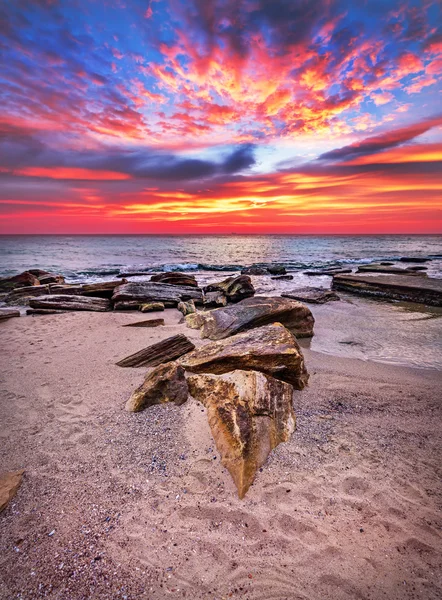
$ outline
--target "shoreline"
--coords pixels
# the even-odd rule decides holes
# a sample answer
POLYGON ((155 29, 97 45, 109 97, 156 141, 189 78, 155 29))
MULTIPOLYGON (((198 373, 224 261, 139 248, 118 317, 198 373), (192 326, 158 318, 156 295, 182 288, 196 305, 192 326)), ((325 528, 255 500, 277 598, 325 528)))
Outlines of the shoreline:
POLYGON ((136 313, 74 313, 12 320, 2 323, 1 353, 2 385, 0 458, 3 470, 25 469, 24 479, 16 497, 0 516, 0 551, 3 557, 0 597, 47 598, 66 600, 124 598, 128 600, 173 598, 218 599, 226 598, 293 600, 377 598, 437 600, 442 590, 436 578, 442 538, 437 526, 442 495, 438 480, 441 439, 440 372, 332 356, 305 348, 306 364, 311 376, 308 388, 293 395, 298 430, 272 452, 243 501, 238 499, 229 473, 219 464, 219 457, 208 428, 205 409, 191 399, 181 407, 157 405, 137 414, 124 412, 125 401, 142 380, 146 369, 120 369, 115 361, 169 335, 184 331, 197 347, 203 343, 198 332, 178 323, 181 313, 171 310, 148 315, 165 317, 165 326, 152 329, 121 327, 139 317, 136 313))

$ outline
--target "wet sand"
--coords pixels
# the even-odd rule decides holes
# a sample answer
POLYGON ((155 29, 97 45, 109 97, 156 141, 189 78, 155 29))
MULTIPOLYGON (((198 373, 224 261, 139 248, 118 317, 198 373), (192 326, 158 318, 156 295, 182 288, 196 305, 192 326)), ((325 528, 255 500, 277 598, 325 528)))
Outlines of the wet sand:
MULTIPOLYGON (((136 415, 122 410, 130 393, 143 380, 144 369, 123 369, 114 365, 117 360, 175 332, 183 332, 200 345, 199 333, 178 324, 181 314, 174 310, 148 315, 165 317, 167 326, 154 329, 120 327, 141 317, 135 313, 77 313, 14 319, 0 324, 0 399, 0 472, 25 468, 24 480, 14 500, 0 516, 0 598, 76 600, 189 598, 204 599, 243 598, 253 600, 437 599, 442 595, 441 564, 441 373, 435 370, 407 368, 324 354, 304 349, 311 380, 308 389, 293 394, 298 427, 291 440, 275 449, 243 501, 238 500, 231 477, 222 466, 208 429, 204 409, 191 400, 183 406, 154 407, 136 415)), ((317 344, 321 331, 343 322, 341 316, 329 321, 318 319, 317 344)), ((319 308, 320 313, 329 314, 332 309, 319 308)))

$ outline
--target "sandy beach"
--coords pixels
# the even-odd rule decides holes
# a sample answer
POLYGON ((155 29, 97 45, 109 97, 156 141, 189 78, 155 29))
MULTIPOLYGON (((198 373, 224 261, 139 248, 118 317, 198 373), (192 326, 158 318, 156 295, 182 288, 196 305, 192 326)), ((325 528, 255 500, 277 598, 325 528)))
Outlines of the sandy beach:
POLYGON ((133 389, 141 383, 146 369, 118 368, 114 362, 156 341, 181 331, 200 346, 199 332, 179 323, 181 314, 174 309, 148 317, 165 316, 166 326, 153 329, 120 327, 139 318, 139 313, 75 313, 14 319, 1 323, 1 471, 26 470, 18 494, 0 516, 0 598, 46 598, 61 600, 168 598, 277 600, 356 599, 434 599, 442 597, 441 564, 440 407, 441 373, 435 370, 413 369, 327 355, 304 348, 310 383, 306 390, 293 392, 298 431, 271 454, 243 501, 239 500, 229 474, 221 465, 202 406, 191 399, 183 406, 157 406, 135 415, 124 411, 124 405, 133 389))

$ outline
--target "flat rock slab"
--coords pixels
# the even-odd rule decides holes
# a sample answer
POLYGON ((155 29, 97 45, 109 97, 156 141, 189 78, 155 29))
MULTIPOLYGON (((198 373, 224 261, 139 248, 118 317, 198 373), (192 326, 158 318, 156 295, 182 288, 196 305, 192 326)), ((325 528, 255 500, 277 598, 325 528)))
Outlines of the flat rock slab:
POLYGON ((269 297, 251 297, 236 304, 206 312, 199 312, 186 316, 186 323, 188 327, 201 330, 201 337, 216 340, 222 339, 247 330, 276 322, 283 324, 297 337, 311 337, 313 333, 314 318, 309 308, 297 301, 285 298, 269 297))
POLYGON ((253 481, 258 470, 265 462, 269 453, 280 443, 288 440, 295 428, 295 416, 292 405, 293 389, 289 384, 279 381, 260 372, 238 370, 222 375, 194 375, 187 378, 190 394, 206 407, 209 425, 223 464, 229 472, 237 488, 239 498, 243 498, 253 481))
POLYGON ((0 513, 4 510, 8 504, 15 495, 21 483, 24 471, 25 470, 20 470, 15 472, 8 472, 1 476, 0 477, 0 513))
POLYGON ((32 298, 29 303, 31 308, 53 309, 75 311, 86 311, 103 312, 110 309, 110 303, 109 299, 82 296, 60 295, 49 295, 36 298, 32 298))
POLYGON ((401 275, 366 276, 356 275, 338 275, 333 278, 332 288, 356 294, 390 300, 396 300, 420 303, 435 306, 442 306, 442 279, 401 275))
POLYGON ((195 349, 194 345, 184 334, 179 334, 161 341, 137 352, 123 359, 116 363, 119 367, 151 367, 172 361, 195 349))
POLYGON ((189 373, 203 373, 222 374, 238 369, 259 371, 291 384, 298 390, 304 389, 309 377, 305 367, 303 354, 296 340, 287 328, 279 323, 275 323, 248 331, 217 341, 205 345, 186 355, 178 361, 189 373))
POLYGON ((192 299, 197 302, 202 303, 203 297, 201 289, 189 286, 182 286, 163 283, 149 282, 130 282, 115 288, 112 300, 114 303, 125 302, 132 302, 141 305, 152 302, 173 302, 175 306, 182 300, 188 300, 192 299))
POLYGON ((64 314, 68 311, 63 310, 51 309, 46 309, 30 308, 26 310, 26 314, 29 315, 43 315, 60 314, 64 314))
POLYGON ((152 319, 140 321, 123 325, 123 327, 146 327, 150 328, 155 327, 162 326, 166 325, 164 319, 160 318, 161 319, 152 319))
POLYGON ((4 308, 0 308, 0 321, 15 317, 20 317, 20 311, 12 309, 4 308))
POLYGON ((334 269, 329 269, 313 270, 305 271, 304 274, 310 276, 333 276, 337 274, 350 273, 352 272, 352 269, 348 268, 338 268, 334 269))
POLYGON ((281 296, 285 298, 289 298, 309 303, 322 304, 332 301, 339 301, 340 299, 338 295, 331 290, 313 287, 306 287, 282 293, 281 296))
POLYGON ((358 273, 369 272, 374 272, 390 274, 405 275, 417 275, 426 276, 426 273, 416 272, 411 272, 404 268, 391 266, 386 266, 378 264, 372 264, 368 265, 363 265, 359 266, 357 271, 358 273))

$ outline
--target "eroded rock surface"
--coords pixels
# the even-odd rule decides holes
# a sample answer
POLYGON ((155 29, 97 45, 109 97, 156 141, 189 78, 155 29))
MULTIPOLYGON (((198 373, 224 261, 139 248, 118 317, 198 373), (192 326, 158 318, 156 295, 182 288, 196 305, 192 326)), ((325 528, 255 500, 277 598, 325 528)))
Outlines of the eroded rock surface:
POLYGON ((24 470, 13 472, 8 472, 0 476, 0 513, 4 510, 10 501, 15 495, 21 483, 24 471, 24 470))
POLYGON ((186 317, 186 323, 188 327, 201 330, 201 337, 216 340, 223 339, 240 332, 276 322, 282 323, 297 337, 311 337, 313 333, 314 318, 309 308, 301 303, 287 298, 269 297, 253 297, 244 300, 237 304, 213 310, 209 312, 197 312, 186 317))
POLYGON ((21 274, 6 278, 0 279, 0 292, 8 292, 14 289, 24 287, 41 285, 37 277, 28 271, 21 273, 21 274))
POLYGON ((198 287, 198 284, 194 276, 187 273, 177 272, 170 272, 168 273, 160 273, 152 276, 151 279, 152 282, 160 282, 175 285, 183 286, 198 287))
POLYGON ((204 293, 220 292, 225 296, 228 302, 236 303, 246 298, 251 297, 255 294, 255 290, 252 284, 250 277, 246 275, 241 275, 239 276, 234 276, 217 283, 210 284, 204 288, 204 293))
POLYGON ((287 291, 281 294, 282 297, 289 298, 309 303, 319 304, 323 304, 330 301, 339 301, 340 299, 338 295, 331 290, 314 287, 303 287, 291 291, 287 291))
POLYGON ((157 367, 147 374, 142 385, 135 390, 126 404, 126 410, 133 412, 137 412, 156 404, 160 404, 168 402, 173 402, 177 405, 183 404, 188 399, 188 386, 186 381, 184 368, 176 363, 169 363, 157 367))
POLYGON ((195 305, 192 299, 188 301, 183 301, 179 302, 177 308, 184 316, 195 313, 196 311, 195 305))
POLYGON ((29 301, 30 308, 51 309, 79 311, 87 311, 102 312, 110 310, 110 302, 108 299, 73 295, 50 295, 33 298, 29 301))
POLYGON ((153 282, 130 282, 115 288, 112 300, 114 303, 123 302, 132 302, 141 305, 152 302, 172 302, 175 307, 182 300, 188 300, 193 299, 194 301, 202 303, 202 290, 189 286, 179 286, 174 284, 170 284, 153 282))
POLYGON ((207 344, 182 357, 178 362, 189 372, 196 373, 203 373, 222 374, 236 369, 260 371, 291 384, 297 389, 302 390, 307 383, 309 377, 305 367, 303 354, 296 340, 287 328, 279 323, 275 323, 232 336, 226 339, 207 344))
POLYGON ((288 440, 295 428, 295 416, 292 405, 293 388, 288 384, 277 380, 260 372, 237 370, 223 375, 193 375, 188 377, 189 391, 193 397, 207 408, 209 425, 224 466, 228 469, 237 488, 239 497, 243 498, 253 481, 257 471, 265 462, 270 451, 280 443, 288 440))

